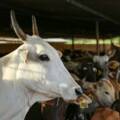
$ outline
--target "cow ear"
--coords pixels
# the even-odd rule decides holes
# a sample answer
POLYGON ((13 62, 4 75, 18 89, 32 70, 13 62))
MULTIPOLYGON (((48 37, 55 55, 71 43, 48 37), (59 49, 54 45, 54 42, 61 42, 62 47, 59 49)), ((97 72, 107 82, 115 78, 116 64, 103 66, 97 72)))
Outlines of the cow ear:
POLYGON ((64 55, 63 54, 61 51, 57 50, 58 54, 59 54, 60 58, 64 55))
POLYGON ((19 51, 20 59, 25 63, 29 62, 28 61, 28 56, 29 52, 28 52, 27 48, 23 48, 25 49, 20 49, 19 51))
POLYGON ((98 84, 99 87, 102 87, 103 85, 103 81, 99 81, 98 84))

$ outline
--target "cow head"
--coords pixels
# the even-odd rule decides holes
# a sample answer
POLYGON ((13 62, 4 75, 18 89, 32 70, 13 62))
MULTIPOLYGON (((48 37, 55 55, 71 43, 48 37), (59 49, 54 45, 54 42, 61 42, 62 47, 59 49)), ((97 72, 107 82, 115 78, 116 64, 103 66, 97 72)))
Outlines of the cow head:
POLYGON ((102 76, 103 78, 103 71, 98 64, 96 64, 92 62, 84 62, 86 63, 79 64, 77 67, 77 73, 80 79, 83 80, 90 82, 94 82, 98 81, 102 76))
POLYGON ((118 61, 119 63, 120 61, 120 46, 118 45, 114 45, 112 42, 111 48, 112 49, 108 51, 109 59, 109 61, 114 60, 118 61))
POLYGON ((109 59, 108 55, 107 55, 103 53, 104 54, 99 55, 95 55, 93 58, 93 61, 97 63, 103 68, 105 68, 107 63, 109 59))
POLYGON ((112 84, 109 80, 102 80, 98 82, 97 81, 96 86, 95 84, 93 88, 95 89, 94 92, 98 99, 101 104, 102 105, 107 106, 111 106, 112 104, 115 100, 115 90, 112 84))
POLYGON ((16 78, 23 82, 24 84, 24 85, 34 93, 39 96, 40 96, 41 101, 44 100, 52 99, 57 97, 61 97, 65 100, 74 100, 79 96, 83 94, 80 86, 76 83, 67 70, 64 66, 56 49, 55 49, 40 37, 39 36, 38 28, 37 27, 36 20, 34 16, 32 17, 33 27, 33 34, 32 36, 25 34, 19 26, 17 22, 13 10, 11 13, 11 19, 13 28, 17 36, 22 40, 24 44, 20 46, 17 50, 18 58, 20 62, 19 63, 18 72, 17 70, 16 78))

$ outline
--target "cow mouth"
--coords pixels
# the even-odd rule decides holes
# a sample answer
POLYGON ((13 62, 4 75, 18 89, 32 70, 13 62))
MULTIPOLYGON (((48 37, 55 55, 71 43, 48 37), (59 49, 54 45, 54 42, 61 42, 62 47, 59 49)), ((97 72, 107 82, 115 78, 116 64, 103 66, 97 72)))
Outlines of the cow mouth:
POLYGON ((92 102, 91 98, 86 95, 87 94, 82 94, 81 96, 77 98, 78 99, 73 102, 74 103, 80 106, 80 108, 88 108, 88 105, 92 103, 92 102))

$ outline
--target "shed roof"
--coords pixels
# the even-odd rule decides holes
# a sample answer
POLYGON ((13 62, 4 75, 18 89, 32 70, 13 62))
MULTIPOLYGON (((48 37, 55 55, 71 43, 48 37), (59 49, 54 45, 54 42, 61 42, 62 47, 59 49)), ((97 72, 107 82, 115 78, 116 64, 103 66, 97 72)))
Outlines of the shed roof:
POLYGON ((99 24, 100 37, 110 37, 118 35, 120 35, 120 1, 118 0, 1 0, 0 3, 0 35, 5 36, 3 35, 14 36, 13 30, 11 28, 10 19, 9 14, 11 9, 14 9, 16 13, 17 18, 21 26, 25 31, 26 32, 31 33, 31 16, 33 13, 36 17, 38 22, 39 29, 41 36, 46 37, 88 37, 92 38, 96 36, 95 28, 96 24, 96 20, 97 22, 98 20, 99 24))

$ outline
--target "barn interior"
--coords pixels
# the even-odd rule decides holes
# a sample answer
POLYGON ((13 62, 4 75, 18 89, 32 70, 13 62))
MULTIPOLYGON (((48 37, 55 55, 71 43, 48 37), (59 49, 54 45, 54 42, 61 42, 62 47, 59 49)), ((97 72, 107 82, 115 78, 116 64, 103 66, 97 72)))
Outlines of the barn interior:
MULTIPOLYGON (((74 48, 81 49, 85 49, 89 47, 85 47, 84 43, 86 43, 87 42, 83 42, 75 47, 75 45, 71 44, 74 42, 75 38, 82 38, 93 39, 97 39, 101 38, 102 40, 112 38, 120 35, 120 16, 119 11, 120 9, 119 4, 120 6, 120 1, 118 0, 115 2, 112 0, 106 1, 102 0, 100 1, 94 0, 90 1, 86 0, 50 0, 52 1, 46 0, 14 0, 1 0, 0 5, 0 32, 1 40, 5 41, 4 37, 13 37, 17 38, 13 31, 11 26, 10 15, 10 11, 11 9, 15 11, 18 21, 26 33, 31 34, 32 34, 31 29, 31 15, 35 15, 38 22, 39 32, 40 32, 40 36, 44 38, 59 38, 70 39, 74 41, 68 46, 62 44, 64 43, 54 43, 54 46, 58 48, 58 49, 63 48, 73 49, 74 48)), ((12 39, 14 40, 10 42, 5 43, 3 48, 3 44, 1 41, 0 47, 3 52, 3 53, 7 53, 12 50, 19 46, 20 42, 16 42, 16 40, 12 39), (14 42, 15 40, 15 44, 10 44, 14 42)), ((90 44, 89 49, 94 51, 98 48, 93 47, 90 44)))
MULTIPOLYGON (((20 26, 24 31, 26 33, 32 35, 32 15, 35 15, 37 20, 40 37, 44 38, 48 42, 57 49, 64 53, 62 59, 69 72, 74 75, 76 82, 79 77, 79 71, 80 72, 78 68, 81 67, 82 62, 93 61, 94 55, 98 55, 102 54, 102 57, 109 55, 113 52, 110 63, 108 64, 110 68, 108 77, 113 80, 115 78, 117 86, 114 87, 118 90, 115 94, 119 100, 113 104, 113 105, 110 109, 118 111, 120 115, 120 109, 118 103, 120 104, 120 88, 120 45, 120 12, 119 14, 120 8, 120 0, 61 0, 0 0, 0 57, 5 55, 16 49, 16 48, 22 44, 22 42, 16 35, 13 29, 11 24, 10 13, 11 10, 14 10, 16 15, 17 20, 20 26), (118 45, 114 47, 113 43, 118 45), (110 51, 111 47, 113 50, 112 52, 110 51), (78 69, 77 73, 74 73, 77 71, 74 69, 78 69), (117 61, 111 61, 115 59, 117 61)), ((37 114, 40 109, 38 102, 35 107, 34 105, 32 110, 31 108, 26 119, 24 120, 38 120, 41 114, 37 114)), ((97 70, 96 71, 92 71, 95 78, 92 82, 98 82, 104 75, 102 74, 106 74, 106 67, 103 66, 98 68, 95 66, 97 70), (95 77, 94 75, 95 72, 95 77)), ((55 111, 50 109, 49 104, 48 105, 48 109, 45 109, 45 113, 43 115, 48 118, 44 120, 54 120, 49 118, 48 113, 55 117, 55 114, 59 114, 55 111)), ((90 71, 87 71, 84 77, 87 77, 89 83, 92 76, 86 75, 90 71)), ((109 93, 112 97, 112 89, 106 92, 107 96, 109 93)), ((111 115, 110 120, 114 120, 113 114, 108 114, 111 115)), ((52 107, 58 110, 58 106, 52 107)), ((99 86, 101 87, 99 91, 101 91, 103 86, 99 86)), ((57 105, 57 102, 55 100, 55 105, 57 105)), ((63 105, 60 100, 60 105, 63 105)), ((57 120, 64 120, 62 119, 54 119, 57 120)), ((97 120, 99 119, 90 119, 91 120, 97 120)), ((73 119, 65 119, 68 120, 73 120, 73 119)), ((84 120, 90 120, 88 119, 81 119, 84 120)), ((89 66, 91 64, 85 64, 89 66)), ((81 112, 80 110, 76 112, 81 112)), ((109 120, 109 119, 103 119, 105 120, 109 120)), ((74 119, 74 120, 78 120, 79 119, 74 119)), ((110 85, 112 84, 107 83, 110 85)), ((106 66, 106 60, 105 63, 106 66)), ((84 78, 79 78, 82 79, 84 78)), ((74 114, 77 115, 79 114, 74 114)), ((100 119, 99 120, 104 120, 100 119)))

